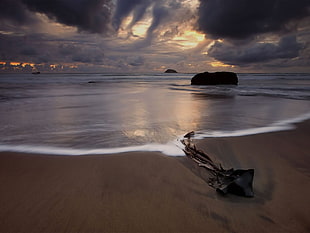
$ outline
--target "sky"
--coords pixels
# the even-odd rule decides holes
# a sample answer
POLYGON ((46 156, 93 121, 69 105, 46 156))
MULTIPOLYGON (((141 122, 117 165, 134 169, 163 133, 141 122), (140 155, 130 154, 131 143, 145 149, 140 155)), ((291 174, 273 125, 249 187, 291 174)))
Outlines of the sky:
POLYGON ((186 73, 194 73, 207 71, 262 72, 310 72, 310 0, 304 0, 143 0, 0 0, 0 72, 29 72, 37 69, 43 72, 83 72, 150 73, 163 72, 169 68, 186 73))

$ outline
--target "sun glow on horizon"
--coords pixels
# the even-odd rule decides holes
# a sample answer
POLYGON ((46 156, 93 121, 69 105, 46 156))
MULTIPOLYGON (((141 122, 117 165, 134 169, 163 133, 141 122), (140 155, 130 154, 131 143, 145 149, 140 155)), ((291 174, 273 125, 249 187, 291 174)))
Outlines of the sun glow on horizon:
POLYGON ((51 64, 45 63, 37 64, 29 62, 10 62, 0 61, 0 71, 7 72, 30 72, 37 71, 54 72, 73 71, 77 70, 80 66, 80 64, 78 63, 57 63, 51 64))
POLYGON ((226 67, 235 68, 235 66, 234 65, 230 65, 223 63, 219 61, 213 61, 215 62, 211 62, 210 65, 213 67, 226 67))
POLYGON ((10 65, 16 66, 21 65, 23 67, 25 67, 29 65, 29 66, 33 67, 36 65, 33 63, 29 63, 25 62, 27 63, 14 62, 10 62, 10 65))
POLYGON ((17 66, 25 67, 28 66, 34 67, 35 65, 34 63, 22 62, 8 62, 0 61, 0 65, 4 65, 17 66))

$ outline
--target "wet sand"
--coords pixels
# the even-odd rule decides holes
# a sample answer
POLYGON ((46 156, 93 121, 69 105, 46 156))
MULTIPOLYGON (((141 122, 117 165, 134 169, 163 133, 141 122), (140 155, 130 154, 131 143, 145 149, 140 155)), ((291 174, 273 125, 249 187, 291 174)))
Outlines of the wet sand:
POLYGON ((310 149, 309 144, 310 120, 297 125, 297 129, 293 130, 240 137, 204 139, 195 143, 225 168, 255 168, 254 186, 255 198, 245 198, 232 195, 222 196, 206 184, 206 174, 203 168, 199 168, 186 157, 169 157, 159 153, 140 152, 98 156, 53 156, 4 152, 0 153, 0 232, 201 232, 310 232, 310 149))

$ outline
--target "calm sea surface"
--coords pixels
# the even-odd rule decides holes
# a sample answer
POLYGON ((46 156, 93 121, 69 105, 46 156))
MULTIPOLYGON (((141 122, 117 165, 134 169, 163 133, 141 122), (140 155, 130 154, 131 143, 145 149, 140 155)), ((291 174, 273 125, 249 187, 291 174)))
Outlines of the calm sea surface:
POLYGON ((191 86, 190 81, 194 74, 121 75, 103 74, 0 74, 0 151, 19 151, 43 153, 68 154, 109 153, 138 150, 160 150, 167 154, 182 154, 178 144, 177 139, 188 132, 193 130, 197 132, 197 137, 210 137, 233 136, 285 129, 291 127, 289 123, 304 120, 310 118, 310 74, 238 74, 239 80, 239 86, 191 86))

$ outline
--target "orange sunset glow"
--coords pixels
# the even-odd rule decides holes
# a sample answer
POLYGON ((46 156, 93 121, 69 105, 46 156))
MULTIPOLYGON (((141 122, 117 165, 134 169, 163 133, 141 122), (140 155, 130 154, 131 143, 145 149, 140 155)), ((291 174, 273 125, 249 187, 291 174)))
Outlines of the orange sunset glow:
MULTIPOLYGON (((302 0, 295 4, 288 3, 295 11, 286 16, 282 3, 274 4, 275 15, 270 15, 274 11, 268 11, 261 17, 254 13, 253 20, 246 20, 255 8, 248 6, 248 11, 239 12, 238 4, 232 5, 228 4, 224 6, 222 1, 182 0, 148 1, 138 1, 112 0, 92 1, 82 6, 80 2, 76 4, 77 9, 73 10, 61 0, 53 7, 46 9, 34 0, 33 7, 29 1, 16 0, 10 9, 21 9, 21 16, 17 18, 18 12, 9 17, 5 11, 3 15, 4 22, 0 29, 1 40, 0 70, 5 72, 26 70, 31 67, 52 72, 78 70, 85 72, 147 72, 158 72, 161 66, 169 67, 176 66, 179 72, 192 72, 215 71, 219 68, 227 70, 242 71, 260 71, 267 69, 274 72, 273 64, 286 64, 277 68, 284 71, 294 67, 294 71, 305 72, 310 69, 307 62, 308 58, 308 37, 309 23, 307 11, 308 5, 302 0), (57 11, 59 5, 68 12, 57 11), (20 18, 25 18, 22 24, 20 18), (287 31, 280 33, 286 27, 287 31)), ((257 6, 258 12, 263 12, 265 6, 257 6)), ((272 7, 275 0, 269 3, 272 7)))
POLYGON ((32 66, 33 67, 36 65, 33 63, 26 63, 14 62, 10 62, 10 65, 15 66, 19 66, 19 65, 23 67, 28 66, 32 66))
POLYGON ((210 65, 213 67, 227 67, 234 68, 234 66, 233 65, 229 65, 221 62, 219 61, 213 61, 215 62, 211 62, 210 65))

